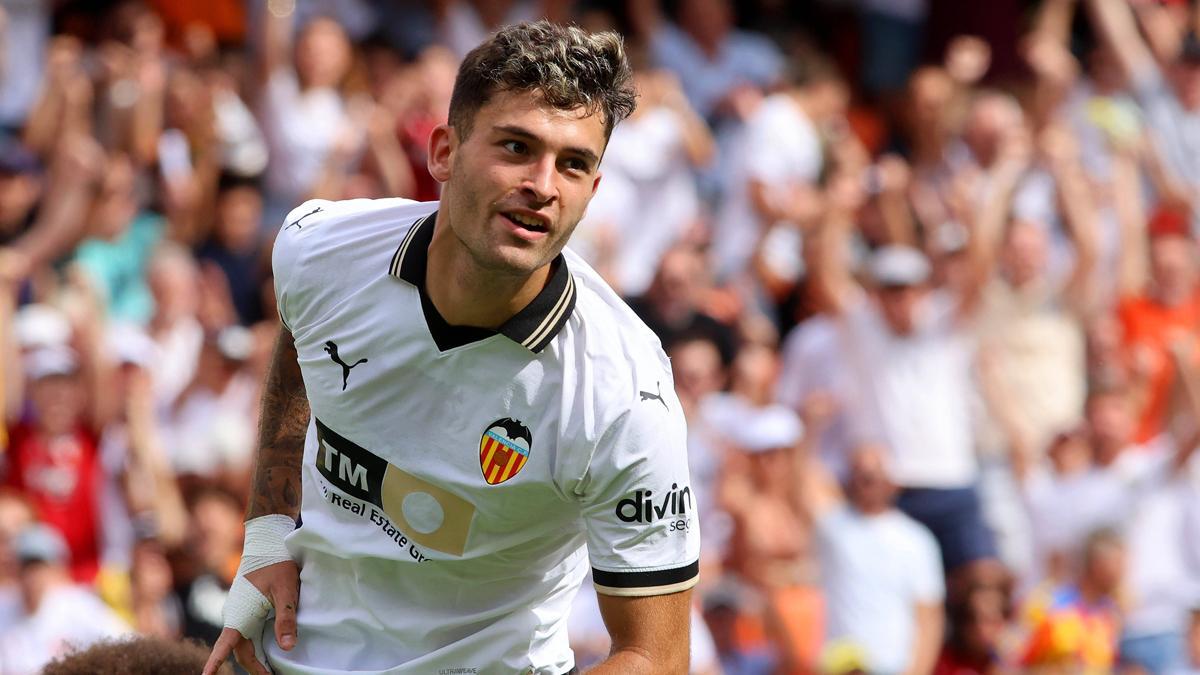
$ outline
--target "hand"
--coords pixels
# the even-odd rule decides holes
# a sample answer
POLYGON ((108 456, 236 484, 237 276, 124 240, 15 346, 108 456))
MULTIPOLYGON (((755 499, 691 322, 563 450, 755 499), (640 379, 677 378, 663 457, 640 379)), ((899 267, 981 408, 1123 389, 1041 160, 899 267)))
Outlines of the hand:
POLYGON ((972 85, 982 78, 990 67, 991 52, 989 44, 977 36, 963 35, 953 39, 948 47, 945 62, 945 69, 955 81, 963 85, 972 85))
POLYGON ((1027 38, 1022 46, 1023 58, 1038 77, 1051 83, 1062 86, 1067 85, 1077 77, 1079 64, 1069 51, 1052 36, 1035 33, 1027 38))
MULTIPOLYGON (((294 561, 286 561, 270 565, 246 574, 245 578, 265 596, 275 610, 275 639, 278 645, 286 651, 290 651, 295 645, 297 637, 297 623, 296 618, 299 589, 299 569, 294 561)), ((232 653, 240 665, 254 675, 269 675, 269 670, 257 659, 252 641, 234 628, 226 626, 222 631, 204 668, 202 675, 215 675, 218 669, 232 653)))
POLYGON ((55 37, 51 42, 48 50, 46 72, 50 86, 60 86, 80 71, 82 55, 82 46, 78 39, 64 35, 55 37))

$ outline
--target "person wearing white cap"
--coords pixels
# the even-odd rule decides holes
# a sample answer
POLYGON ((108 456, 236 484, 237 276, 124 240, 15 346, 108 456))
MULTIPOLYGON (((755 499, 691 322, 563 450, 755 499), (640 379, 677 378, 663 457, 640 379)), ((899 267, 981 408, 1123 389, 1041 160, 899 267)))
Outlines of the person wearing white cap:
POLYGON ((743 611, 764 614, 769 641, 776 646, 776 657, 781 671, 792 672, 811 662, 819 635, 820 597, 809 532, 794 505, 796 486, 790 466, 792 450, 801 440, 805 430, 796 411, 780 403, 759 404, 739 395, 726 403, 714 420, 731 452, 725 456, 717 497, 734 521, 724 560, 728 574, 723 579, 723 585, 733 591, 743 611))
POLYGON ((946 573, 971 578, 998 572, 996 545, 990 527, 984 520, 976 483, 978 478, 970 406, 975 394, 973 379, 975 347, 970 326, 986 276, 987 237, 973 236, 967 245, 975 275, 954 292, 931 288, 931 265, 916 248, 898 245, 882 246, 865 263, 869 294, 856 283, 842 257, 852 219, 830 218, 820 239, 826 251, 813 271, 839 322, 849 379, 844 404, 860 439, 879 440, 888 453, 894 479, 901 488, 897 506, 930 529, 938 540, 946 573))
POLYGON ((20 564, 20 583, 24 604, 24 614, 16 624, 5 629, 0 636, 0 672, 10 675, 33 675, 54 658, 73 648, 83 648, 99 640, 118 637, 129 632, 129 628, 96 596, 82 587, 73 584, 67 565, 70 555, 66 542, 56 530, 44 524, 34 524, 19 533, 14 542, 15 554, 20 564))

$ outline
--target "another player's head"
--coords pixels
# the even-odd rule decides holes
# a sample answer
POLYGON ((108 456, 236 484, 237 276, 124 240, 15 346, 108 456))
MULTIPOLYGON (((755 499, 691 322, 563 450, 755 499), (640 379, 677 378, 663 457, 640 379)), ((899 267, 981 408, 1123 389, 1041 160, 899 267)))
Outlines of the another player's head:
MULTIPOLYGON (((143 636, 131 639, 100 642, 85 650, 71 653, 54 661, 43 670, 44 675, 93 675, 97 673, 120 673, 128 675, 139 675, 188 674, 200 672, 204 667, 209 650, 198 642, 170 640, 143 636)), ((216 671, 221 675, 227 675, 233 672, 231 665, 225 664, 216 671)))
POLYGON ((632 112, 636 101, 621 37, 609 32, 590 34, 580 29, 541 21, 505 28, 467 55, 458 71, 449 111, 449 122, 433 131, 429 149, 429 168, 432 176, 444 184, 441 202, 441 215, 480 268, 503 275, 525 276, 550 262, 561 250, 581 218, 600 180, 598 165, 613 127, 632 112))

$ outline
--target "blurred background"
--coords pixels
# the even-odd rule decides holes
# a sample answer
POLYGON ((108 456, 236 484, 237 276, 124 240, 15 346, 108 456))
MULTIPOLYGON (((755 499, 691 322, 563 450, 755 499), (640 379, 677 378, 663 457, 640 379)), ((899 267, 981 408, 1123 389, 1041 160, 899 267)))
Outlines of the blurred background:
MULTIPOLYGON (((71 647, 127 632, 215 640, 225 593, 238 565, 261 382, 276 328, 269 260, 273 237, 288 211, 307 198, 438 197, 423 156, 431 129, 444 121, 458 59, 500 25, 541 17, 624 33, 641 99, 636 114, 615 130, 602 165, 603 181, 572 243, 663 340, 689 422, 690 464, 705 549, 693 623, 693 672, 710 674, 837 673, 1200 673, 1200 470, 1190 458, 1200 439, 1200 277, 1196 209, 1200 188, 1200 23, 1193 3, 1168 0, 575 0, 0 0, 0 525, 0 674, 30 673, 71 647)), ((570 620, 580 666, 601 660, 609 645, 588 583, 570 620)))

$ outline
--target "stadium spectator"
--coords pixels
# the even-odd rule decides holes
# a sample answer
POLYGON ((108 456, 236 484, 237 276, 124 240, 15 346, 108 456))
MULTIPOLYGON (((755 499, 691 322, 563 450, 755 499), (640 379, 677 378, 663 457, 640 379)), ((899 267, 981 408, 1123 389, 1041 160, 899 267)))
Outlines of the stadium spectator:
POLYGON ((644 296, 628 299, 630 307, 655 333, 667 349, 683 336, 702 336, 712 341, 718 348, 725 363, 731 363, 736 353, 737 336, 733 328, 711 315, 706 306, 710 289, 710 284, 703 255, 692 246, 682 245, 666 252, 663 256, 654 279, 644 296))
POLYGON ((1077 571, 1070 582, 1044 590, 1028 600, 1024 613, 1029 624, 1029 635, 1022 650, 1021 665, 1031 668, 1052 668, 1083 671, 1111 669, 1117 662, 1117 648, 1121 620, 1117 594, 1126 563, 1126 553, 1122 540, 1111 530, 1101 530, 1089 536, 1082 549, 1077 571))
MULTIPOLYGON (((877 438, 889 456, 892 478, 903 489, 897 501, 900 509, 929 528, 937 538, 946 572, 967 578, 994 570, 997 553, 993 536, 984 519, 976 484, 978 474, 968 407, 975 390, 972 378, 974 342, 962 323, 974 317, 981 285, 987 277, 977 268, 978 277, 957 296, 927 287, 931 271, 928 260, 914 248, 895 245, 880 248, 868 262, 871 285, 869 297, 845 269, 846 214, 833 212, 828 218, 822 242, 826 252, 815 274, 839 317, 853 393, 847 406, 860 438, 877 438)), ((981 232, 976 232, 972 240, 973 255, 982 256, 981 232)))
POLYGON ((1088 6, 1093 15, 1096 27, 1115 57, 1146 120, 1156 147, 1163 158, 1168 175, 1159 187, 1167 190, 1162 197, 1173 203, 1194 204, 1194 191, 1200 183, 1200 164, 1195 151, 1200 145, 1200 136, 1195 131, 1197 116, 1200 112, 1200 40, 1193 31, 1182 32, 1176 23, 1175 34, 1165 36, 1172 45, 1147 43, 1139 33, 1138 22, 1128 5, 1118 0, 1089 0, 1088 6))
MULTIPOLYGON (((861 446, 849 458, 848 478, 843 489, 821 466, 804 443, 794 455, 798 485, 794 498, 814 529, 826 610, 825 650, 853 648, 864 654, 863 668, 875 673, 930 672, 941 649, 943 634, 942 603, 945 591, 936 542, 927 530, 894 507, 895 488, 887 475, 885 454, 879 447, 861 446)), ((808 415, 809 426, 820 427, 820 413, 808 415)))
POLYGON ((54 527, 65 542, 69 555, 66 560, 74 580, 90 583, 99 570, 102 536, 99 503, 103 477, 99 459, 96 433, 88 416, 95 394, 89 390, 77 355, 67 347, 41 349, 31 354, 27 360, 31 409, 29 418, 17 422, 10 430, 5 482, 31 500, 42 521, 54 527))
POLYGON ((62 655, 73 647, 85 647, 96 641, 129 633, 129 628, 93 594, 72 584, 67 564, 70 554, 65 541, 56 531, 46 525, 31 525, 18 534, 14 543, 15 554, 20 566, 20 586, 23 605, 21 614, 17 621, 0 631, 0 671, 17 675, 33 675, 52 659, 62 655))
POLYGON ((572 244, 623 296, 639 296, 647 290, 664 254, 679 242, 695 238, 701 223, 701 202, 690 169, 710 164, 716 149, 708 126, 689 105, 677 78, 668 71, 635 70, 635 85, 639 91, 639 105, 631 117, 614 130, 601 165, 604 177, 572 244))
MULTIPOLYGON (((812 228, 820 213, 821 202, 817 184, 825 164, 824 137, 844 126, 848 92, 834 64, 814 58, 792 64, 786 89, 766 97, 747 119, 735 150, 722 160, 728 165, 729 183, 724 192, 723 207, 717 214, 712 239, 715 274, 721 281, 740 281, 751 269, 752 262, 765 238, 775 236, 788 244, 775 249, 797 251, 800 234, 812 228)), ((782 271, 776 275, 787 277, 790 272, 782 271)), ((852 138, 835 139, 852 143, 852 138)))
POLYGON ((630 3, 631 17, 639 34, 645 38, 655 63, 675 73, 679 78, 693 108, 720 132, 727 121, 738 122, 746 119, 762 96, 762 92, 777 84, 782 76, 784 64, 779 49, 763 36, 737 29, 733 23, 733 6, 729 0, 685 0, 677 5, 673 21, 665 20, 657 3, 630 3))
POLYGON ((293 42, 294 16, 292 12, 273 11, 263 2, 264 10, 260 18, 262 32, 259 61, 255 64, 260 90, 259 113, 269 150, 269 161, 266 174, 266 222, 274 227, 292 207, 308 198, 318 181, 323 167, 338 144, 359 148, 362 131, 361 120, 353 120, 340 88, 351 66, 351 48, 343 27, 330 17, 318 17, 300 28, 293 42))
POLYGON ((220 633, 223 625, 221 610, 238 565, 242 544, 242 503, 229 492, 218 488, 202 488, 191 498, 189 534, 183 548, 189 556, 178 579, 177 587, 183 612, 183 635, 212 644, 220 633))
POLYGON ((1200 328, 1200 264, 1197 260, 1196 243, 1189 230, 1187 217, 1179 211, 1165 209, 1157 211, 1148 223, 1149 282, 1140 294, 1122 299, 1116 308, 1123 330, 1122 343, 1137 385, 1138 421, 1135 441, 1146 444, 1165 431, 1170 395, 1176 381, 1176 369, 1170 354, 1170 345, 1178 333, 1195 334, 1200 328))
POLYGON ((947 640, 933 671, 933 675, 994 675, 1003 671, 1004 662, 1001 655, 1005 647, 1004 642, 1012 612, 1012 601, 1009 593, 1003 588, 983 586, 970 589, 947 609, 948 619, 947 640))

